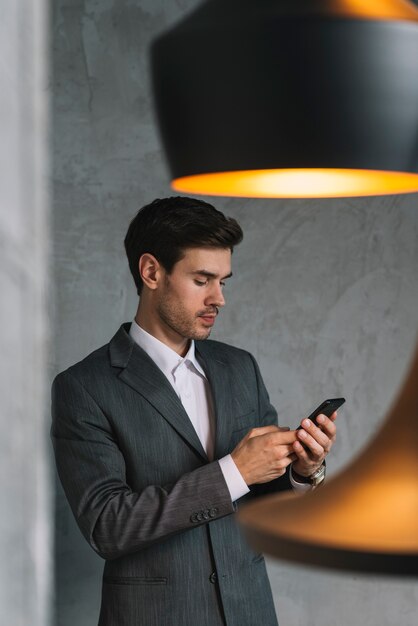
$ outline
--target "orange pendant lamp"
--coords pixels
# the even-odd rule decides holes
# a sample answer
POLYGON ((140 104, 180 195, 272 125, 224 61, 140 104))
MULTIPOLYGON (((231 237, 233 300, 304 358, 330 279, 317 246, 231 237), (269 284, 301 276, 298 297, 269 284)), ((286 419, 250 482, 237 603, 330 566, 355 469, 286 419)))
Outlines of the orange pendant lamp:
POLYGON ((152 46, 152 75, 157 116, 174 189, 184 193, 246 197, 334 197, 408 193, 418 191, 418 9, 411 1, 400 0, 210 0, 203 3, 174 28, 157 39, 152 46))
POLYGON ((250 542, 256 549, 277 557, 322 567, 403 576, 418 576, 418 349, 409 373, 399 396, 380 431, 367 447, 345 470, 316 490, 305 495, 268 496, 248 505, 240 511, 239 518, 250 542))
MULTIPOLYGON (((401 0, 212 0, 204 3, 171 31, 159 37, 152 47, 152 71, 157 118, 172 177, 172 187, 180 192, 251 197, 334 197, 408 193, 418 192, 418 9, 412 2, 401 0)), ((254 547, 276 557, 333 568, 408 576, 418 576, 418 349, 402 390, 381 429, 369 446, 341 473, 317 490, 302 496, 293 494, 272 496, 252 502, 239 513, 240 522, 254 547)))

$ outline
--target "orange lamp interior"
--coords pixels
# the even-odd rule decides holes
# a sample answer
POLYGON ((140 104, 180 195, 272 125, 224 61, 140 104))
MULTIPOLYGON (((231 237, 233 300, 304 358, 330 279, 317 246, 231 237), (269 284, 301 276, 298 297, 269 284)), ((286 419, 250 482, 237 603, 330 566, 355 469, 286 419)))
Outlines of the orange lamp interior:
POLYGON ((418 192, 418 173, 395 172, 389 171, 338 169, 268 169, 210 173, 181 177, 173 180, 171 186, 175 191, 206 195, 267 198, 341 197, 387 195, 418 192))

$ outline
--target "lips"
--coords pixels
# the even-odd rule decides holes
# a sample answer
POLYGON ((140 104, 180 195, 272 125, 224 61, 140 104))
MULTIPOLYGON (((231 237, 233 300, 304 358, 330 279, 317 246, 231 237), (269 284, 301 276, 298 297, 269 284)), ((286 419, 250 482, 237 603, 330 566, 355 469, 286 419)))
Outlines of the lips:
POLYGON ((198 315, 198 316, 205 324, 209 325, 213 325, 215 321, 218 312, 216 311, 217 312, 203 313, 198 315))
POLYGON ((213 325, 215 321, 216 316, 214 315, 200 315, 199 317, 207 324, 213 325))

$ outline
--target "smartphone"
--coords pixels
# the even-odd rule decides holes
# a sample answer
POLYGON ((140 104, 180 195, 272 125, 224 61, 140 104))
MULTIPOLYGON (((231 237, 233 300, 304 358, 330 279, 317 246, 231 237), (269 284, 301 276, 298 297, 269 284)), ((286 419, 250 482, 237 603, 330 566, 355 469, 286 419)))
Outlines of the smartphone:
MULTIPOLYGON (((307 418, 316 423, 316 419, 319 414, 323 414, 329 417, 345 402, 345 398, 334 398, 326 400, 313 411, 307 418)), ((300 425, 298 429, 302 428, 300 425)))

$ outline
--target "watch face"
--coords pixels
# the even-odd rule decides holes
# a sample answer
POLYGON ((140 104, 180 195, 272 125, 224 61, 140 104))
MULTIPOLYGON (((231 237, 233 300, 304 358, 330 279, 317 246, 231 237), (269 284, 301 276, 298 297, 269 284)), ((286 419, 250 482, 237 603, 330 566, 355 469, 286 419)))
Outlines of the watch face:
POLYGON ((324 480, 325 476, 325 467, 323 464, 311 477, 312 485, 316 486, 318 485, 324 480))

